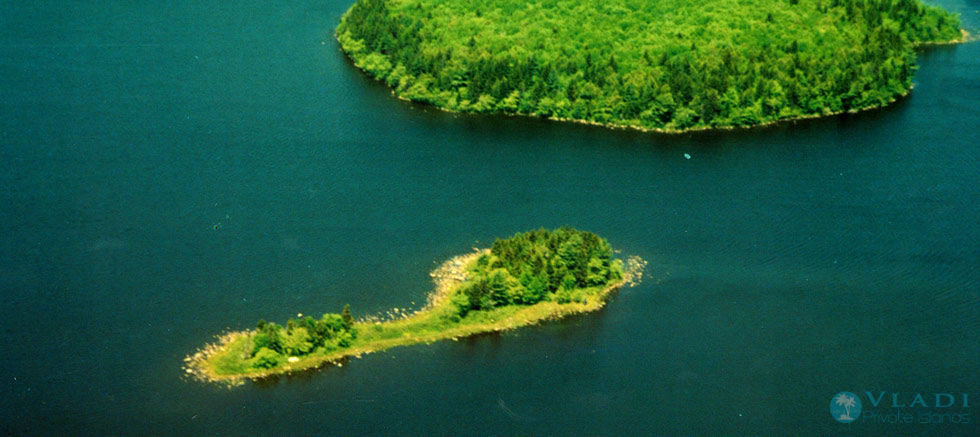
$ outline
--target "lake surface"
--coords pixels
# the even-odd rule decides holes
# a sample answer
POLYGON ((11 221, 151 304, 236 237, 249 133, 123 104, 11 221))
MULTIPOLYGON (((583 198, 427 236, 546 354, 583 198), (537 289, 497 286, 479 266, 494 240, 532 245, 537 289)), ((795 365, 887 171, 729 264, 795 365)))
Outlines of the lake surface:
MULTIPOLYGON (((749 130, 678 135, 642 133, 514 117, 454 115, 397 100, 346 62, 330 35, 348 1, 20 2, 1 0, 0 11, 0 312, 2 319, 0 431, 5 434, 102 435, 516 434, 809 435, 977 434, 980 426, 980 42, 922 51, 913 95, 884 110, 749 130), (222 331, 247 328, 260 318, 282 321, 293 315, 337 311, 347 302, 360 316, 420 305, 431 285, 428 273, 442 260, 520 231, 566 224, 597 232, 626 254, 650 261, 642 285, 622 290, 602 312, 501 334, 390 350, 320 371, 227 389, 185 379, 181 365, 184 357, 222 331), (840 424, 829 413, 831 398, 840 391, 859 393, 869 418, 866 391, 887 393, 877 412, 889 414, 892 392, 906 405, 919 392, 931 405, 903 411, 971 413, 970 424, 840 424), (957 406, 933 409, 933 393, 956 393, 957 406), (959 406, 959 393, 970 393, 968 407, 959 406)), ((940 3, 962 15, 967 29, 980 28, 980 2, 951 0, 940 3)))

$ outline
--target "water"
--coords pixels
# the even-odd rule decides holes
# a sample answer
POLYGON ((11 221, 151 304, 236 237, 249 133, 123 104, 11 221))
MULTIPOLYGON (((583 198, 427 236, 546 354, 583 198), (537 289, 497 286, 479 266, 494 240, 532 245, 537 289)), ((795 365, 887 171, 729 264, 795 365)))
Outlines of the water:
MULTIPOLYGON (((396 100, 347 64, 330 35, 349 2, 174 1, 166 2, 0 2, 0 300, 3 344, 0 431, 15 434, 342 434, 944 434, 978 433, 980 395, 980 225, 980 108, 980 43, 924 50, 913 95, 885 110, 745 131, 663 136, 520 118, 453 115, 396 100), (296 314, 338 310, 345 302, 362 315, 420 303, 431 286, 427 274, 441 260, 519 231, 565 224, 597 232, 623 251, 651 261, 643 285, 623 291, 600 313, 498 335, 397 349, 352 361, 347 366, 229 389, 184 380, 180 361, 214 334, 296 314), (828 415, 830 397, 841 391, 973 393, 972 425, 838 423, 828 415)), ((973 30, 980 25, 977 1, 944 1, 973 30)))

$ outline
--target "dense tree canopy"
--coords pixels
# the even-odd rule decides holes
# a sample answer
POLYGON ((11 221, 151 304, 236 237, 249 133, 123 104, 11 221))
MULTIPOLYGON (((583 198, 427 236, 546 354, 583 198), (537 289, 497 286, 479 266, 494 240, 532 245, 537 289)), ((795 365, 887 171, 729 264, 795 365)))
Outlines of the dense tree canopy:
POLYGON ((359 67, 390 85, 402 97, 460 111, 517 113, 668 130, 754 124, 806 115, 823 114, 884 104, 909 90, 915 67, 915 43, 959 39, 959 18, 935 7, 925 6, 917 0, 471 0, 358 0, 342 19, 336 34, 342 47, 359 67))
POLYGON ((621 279, 623 274, 621 262, 612 258, 613 250, 607 242, 593 233, 565 227, 552 231, 542 229, 518 234, 506 239, 498 239, 493 245, 489 254, 480 257, 469 273, 467 282, 460 287, 453 300, 460 314, 464 315, 471 310, 484 309, 512 304, 529 305, 546 300, 553 300, 559 303, 580 302, 586 299, 599 288, 621 279))
POLYGON ((356 335, 349 306, 345 306, 341 314, 324 314, 319 320, 309 316, 297 319, 289 319, 285 327, 263 320, 259 320, 252 342, 250 364, 256 368, 273 368, 286 361, 287 357, 308 355, 316 351, 322 353, 349 346, 356 335))

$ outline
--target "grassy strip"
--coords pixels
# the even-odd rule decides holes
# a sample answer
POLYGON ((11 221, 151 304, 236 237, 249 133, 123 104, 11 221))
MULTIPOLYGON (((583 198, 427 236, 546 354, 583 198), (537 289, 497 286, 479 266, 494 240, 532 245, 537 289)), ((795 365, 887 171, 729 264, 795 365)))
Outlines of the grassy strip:
POLYGON ((589 298, 583 302, 559 303, 552 301, 543 301, 533 305, 513 305, 471 312, 457 321, 452 317, 454 309, 446 296, 465 279, 459 275, 443 274, 455 264, 458 271, 473 263, 483 251, 450 259, 433 273, 437 286, 429 300, 430 306, 401 319, 386 321, 362 321, 354 324, 358 334, 350 346, 346 348, 296 357, 292 361, 270 369, 258 369, 251 367, 248 359, 255 330, 234 332, 221 336, 216 343, 210 344, 185 359, 187 373, 199 380, 237 385, 248 379, 257 379, 311 369, 332 363, 342 365, 341 360, 395 347, 459 338, 482 333, 507 330, 581 313, 590 312, 602 308, 610 295, 635 277, 599 288, 587 289, 589 298))

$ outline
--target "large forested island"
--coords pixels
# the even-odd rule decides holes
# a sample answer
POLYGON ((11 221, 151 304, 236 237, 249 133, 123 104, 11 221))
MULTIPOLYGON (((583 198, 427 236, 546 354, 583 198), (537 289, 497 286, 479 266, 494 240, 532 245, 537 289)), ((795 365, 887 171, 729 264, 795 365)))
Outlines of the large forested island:
POLYGON ((390 86, 399 97, 454 111, 520 114, 661 131, 756 125, 780 120, 822 115, 882 106, 909 92, 915 67, 915 45, 961 40, 959 17, 916 0, 478 0, 358 0, 342 18, 335 34, 342 48, 359 68, 390 86))
POLYGON ((510 329, 601 308, 610 293, 628 281, 636 281, 644 263, 634 256, 625 269, 622 261, 613 257, 613 250, 605 240, 592 233, 566 227, 553 230, 536 230, 497 240, 489 250, 481 250, 449 260, 432 273, 437 285, 425 307, 413 313, 395 309, 383 320, 373 316, 356 321, 346 305, 341 313, 291 319, 284 326, 260 320, 254 330, 229 333, 187 358, 187 372, 203 380, 236 383, 248 378, 258 378, 312 368, 354 356, 398 346, 460 337, 486 332, 510 329))

